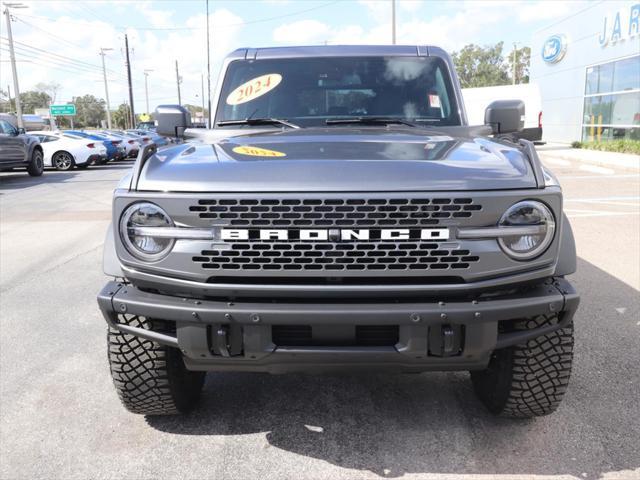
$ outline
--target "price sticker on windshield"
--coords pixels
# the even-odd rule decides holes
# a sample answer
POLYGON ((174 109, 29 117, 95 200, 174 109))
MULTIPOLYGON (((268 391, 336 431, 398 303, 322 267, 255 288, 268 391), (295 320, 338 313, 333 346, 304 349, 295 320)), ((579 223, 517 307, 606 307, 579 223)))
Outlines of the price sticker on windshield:
POLYGON ((287 155, 282 152, 250 146, 237 146, 232 149, 234 153, 251 156, 268 157, 283 157, 287 155))
POLYGON ((282 80, 282 76, 276 73, 272 73, 257 77, 246 82, 236 88, 227 97, 225 102, 229 105, 237 105, 249 102, 266 94, 278 86, 282 80))

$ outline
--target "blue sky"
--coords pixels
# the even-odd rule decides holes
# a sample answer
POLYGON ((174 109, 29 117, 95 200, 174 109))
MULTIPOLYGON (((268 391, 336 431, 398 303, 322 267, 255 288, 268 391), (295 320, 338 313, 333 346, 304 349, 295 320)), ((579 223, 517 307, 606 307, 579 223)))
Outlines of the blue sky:
MULTIPOLYGON (((89 93, 105 98, 98 52, 100 48, 113 48, 106 57, 112 109, 127 97, 123 50, 124 32, 128 34, 131 49, 136 112, 145 112, 144 71, 148 69, 150 110, 160 103, 177 102, 175 60, 179 60, 183 102, 201 104, 200 85, 201 74, 206 72, 205 21, 205 0, 161 1, 134 1, 24 0, 27 9, 14 10, 13 35, 16 42, 21 91, 25 91, 42 81, 57 82, 62 86, 56 103, 67 102, 72 96, 89 93)), ((386 44, 391 42, 391 0, 238 0, 232 1, 210 0, 212 39, 212 88, 216 81, 221 59, 230 51, 240 47, 306 44, 348 44, 361 43, 386 44)), ((397 0, 397 44, 438 44, 451 52, 468 43, 492 44, 503 40, 509 49, 514 41, 527 46, 534 32, 594 3, 585 1, 535 0, 528 1, 474 0, 445 1, 425 0, 397 0)), ((0 49, 0 84, 3 90, 12 82, 5 40, 0 49)), ((6 37, 4 18, 0 27, 0 36, 6 37)))

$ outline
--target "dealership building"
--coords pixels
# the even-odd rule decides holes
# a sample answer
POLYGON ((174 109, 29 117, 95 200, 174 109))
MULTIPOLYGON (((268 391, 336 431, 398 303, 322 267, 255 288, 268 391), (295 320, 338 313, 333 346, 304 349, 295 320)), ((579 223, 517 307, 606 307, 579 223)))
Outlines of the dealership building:
POLYGON ((640 140, 640 2, 636 0, 623 2, 605 1, 589 5, 535 33, 531 47, 530 81, 539 85, 542 103, 543 140, 550 142, 563 142, 618 139, 623 138, 640 140))

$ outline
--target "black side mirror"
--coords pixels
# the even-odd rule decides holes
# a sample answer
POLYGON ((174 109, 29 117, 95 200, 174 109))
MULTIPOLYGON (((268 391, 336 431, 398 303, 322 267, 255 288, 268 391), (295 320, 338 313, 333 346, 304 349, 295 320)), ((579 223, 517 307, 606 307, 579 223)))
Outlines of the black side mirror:
POLYGON ((491 126, 493 134, 505 134, 518 132, 524 130, 525 109, 525 105, 523 101, 519 100, 498 100, 491 103, 485 110, 485 125, 491 126))
POLYGON ((159 105, 155 111, 156 132, 161 136, 174 137, 184 137, 184 131, 192 126, 191 120, 191 116, 188 110, 180 105, 159 105))
POLYGON ((25 129, 23 128, 18 128, 17 131, 16 135, 22 135, 26 133, 25 129))

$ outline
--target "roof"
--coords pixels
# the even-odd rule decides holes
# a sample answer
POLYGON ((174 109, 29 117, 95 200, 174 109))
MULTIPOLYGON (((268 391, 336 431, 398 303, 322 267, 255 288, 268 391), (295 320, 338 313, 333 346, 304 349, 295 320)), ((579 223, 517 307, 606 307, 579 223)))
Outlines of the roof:
POLYGON ((438 47, 434 46, 404 45, 325 45, 321 46, 299 46, 285 47, 247 48, 238 49, 230 54, 228 58, 239 59, 293 58, 298 57, 335 57, 368 56, 431 56, 448 57, 445 51, 438 47))

